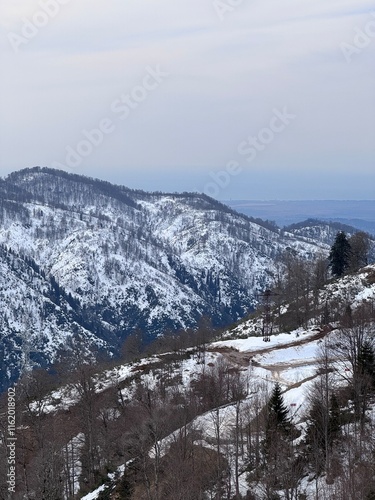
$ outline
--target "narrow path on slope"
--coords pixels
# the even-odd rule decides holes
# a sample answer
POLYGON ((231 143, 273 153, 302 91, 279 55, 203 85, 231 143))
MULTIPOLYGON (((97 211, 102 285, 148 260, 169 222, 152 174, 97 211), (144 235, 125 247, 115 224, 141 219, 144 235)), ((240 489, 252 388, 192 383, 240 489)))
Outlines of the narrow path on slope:
POLYGON ((300 386, 304 382, 316 377, 317 375, 309 376, 296 382, 291 381, 283 378, 282 373, 294 368, 298 368, 302 367, 313 366, 317 364, 317 360, 305 360, 307 361, 300 360, 296 360, 296 362, 292 362, 288 363, 284 362, 276 363, 272 365, 264 365, 260 363, 256 363, 255 366, 271 372, 271 378, 275 381, 279 382, 287 386, 288 390, 292 388, 300 386))
MULTIPOLYGON (((317 365, 317 359, 298 359, 287 361, 276 362, 271 364, 264 363, 255 359, 266 355, 276 351, 281 351, 285 349, 297 348, 322 339, 334 329, 330 327, 326 327, 315 334, 307 337, 302 337, 287 343, 285 342, 269 347, 240 351, 232 347, 220 347, 209 349, 210 351, 219 353, 231 363, 243 368, 247 368, 251 366, 271 372, 271 381, 279 382, 286 386, 285 392, 299 387, 317 377, 318 373, 311 374, 297 381, 292 381, 282 377, 283 372, 296 368, 300 368, 317 365)), ((270 380, 268 377, 261 377, 259 377, 265 380, 270 380)))
MULTIPOLYGON (((221 354, 230 361, 241 366, 248 366, 249 364, 255 356, 267 354, 276 350, 281 350, 294 347, 298 347, 324 338, 328 333, 332 331, 332 328, 327 328, 317 332, 315 335, 304 337, 288 343, 282 343, 268 347, 257 349, 244 351, 240 351, 232 347, 223 347, 209 348, 209 352, 217 352, 221 354)), ((253 361, 258 366, 262 366, 254 361, 253 361)))

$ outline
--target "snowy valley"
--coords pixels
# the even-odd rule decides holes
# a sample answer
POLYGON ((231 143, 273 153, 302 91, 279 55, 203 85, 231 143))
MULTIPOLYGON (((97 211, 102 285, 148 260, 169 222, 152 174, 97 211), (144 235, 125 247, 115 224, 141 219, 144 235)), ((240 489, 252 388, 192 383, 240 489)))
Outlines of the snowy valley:
MULTIPOLYGON (((360 267, 358 262, 374 261, 374 240, 366 240, 366 253, 338 279, 329 274, 327 258, 339 227, 311 220, 287 229, 239 214, 202 194, 146 193, 50 169, 33 168, 15 173, 0 181, 0 206, 1 389, 14 385, 17 396, 17 468, 18 472, 16 500, 241 500, 372 499, 375 492, 373 473, 375 406, 375 264, 360 267)), ((1 445, 6 444, 6 391, 0 401, 1 445)), ((6 498, 5 467, 0 472, 0 498, 6 498)), ((0 461, 7 460, 6 446, 0 446, 0 461)))
POLYGON ((195 327, 202 316, 212 317, 215 326, 225 326, 244 317, 259 303, 259 296, 275 278, 278 260, 285 252, 308 260, 319 255, 326 256, 335 231, 328 225, 319 228, 319 236, 310 237, 283 231, 272 224, 246 217, 203 195, 146 193, 59 171, 37 167, 13 173, 0 182, 0 282, 1 372, 0 387, 4 388, 28 367, 45 366, 57 361, 72 343, 79 343, 94 354, 117 356, 125 339, 135 331, 141 331, 146 343, 167 331, 195 327))

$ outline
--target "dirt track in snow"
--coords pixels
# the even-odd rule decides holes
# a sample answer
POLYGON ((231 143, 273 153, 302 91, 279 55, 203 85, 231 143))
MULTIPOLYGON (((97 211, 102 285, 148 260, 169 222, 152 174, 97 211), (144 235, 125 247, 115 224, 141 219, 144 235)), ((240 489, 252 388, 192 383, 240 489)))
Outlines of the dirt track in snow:
POLYGON ((314 335, 307 337, 303 337, 294 341, 289 343, 285 343, 264 348, 245 351, 239 351, 233 348, 227 347, 220 347, 213 349, 209 349, 213 352, 217 352, 224 356, 229 362, 243 368, 247 368, 251 365, 262 368, 270 372, 273 380, 278 381, 286 385, 288 390, 299 387, 304 383, 313 379, 319 375, 317 374, 307 377, 297 382, 292 382, 282 378, 282 373, 290 369, 316 365, 316 360, 294 360, 290 362, 283 362, 271 364, 263 364, 253 358, 276 351, 305 345, 315 341, 323 339, 333 328, 326 328, 319 331, 314 335))

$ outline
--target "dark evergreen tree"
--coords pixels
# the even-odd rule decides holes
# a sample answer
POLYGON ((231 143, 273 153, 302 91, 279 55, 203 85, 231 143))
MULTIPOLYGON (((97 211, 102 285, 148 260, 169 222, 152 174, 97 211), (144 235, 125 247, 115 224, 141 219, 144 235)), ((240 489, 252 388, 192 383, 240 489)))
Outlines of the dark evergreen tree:
POLYGON ((263 442, 263 450, 264 466, 267 471, 266 489, 267 493, 267 498, 279 498, 277 490, 284 489, 290 490, 298 479, 300 469, 297 465, 297 459, 292 445, 293 435, 293 426, 289 416, 289 411, 285 403, 279 383, 276 383, 271 394, 267 407, 265 438, 263 442))
POLYGON ((280 385, 279 383, 276 383, 272 392, 270 399, 268 403, 268 427, 278 428, 279 429, 288 430, 290 426, 290 420, 288 415, 289 411, 285 404, 280 385))
POLYGON ((333 275, 337 277, 343 276, 348 269, 350 264, 351 252, 351 247, 349 241, 345 232, 341 231, 336 235, 335 241, 331 248, 329 256, 330 265, 331 269, 333 275))
POLYGON ((368 377, 370 382, 373 387, 375 386, 375 357, 374 348, 368 340, 365 340, 363 344, 360 349, 358 357, 358 367, 360 372, 363 376, 368 377))
POLYGON ((345 328, 352 328, 353 326, 353 313, 352 308, 350 304, 347 304, 345 308, 345 311, 342 317, 341 322, 342 326, 345 328))
POLYGON ((331 446, 335 439, 340 435, 341 427, 341 418, 339 402, 335 393, 332 393, 330 400, 329 416, 328 429, 328 435, 329 443, 331 446))

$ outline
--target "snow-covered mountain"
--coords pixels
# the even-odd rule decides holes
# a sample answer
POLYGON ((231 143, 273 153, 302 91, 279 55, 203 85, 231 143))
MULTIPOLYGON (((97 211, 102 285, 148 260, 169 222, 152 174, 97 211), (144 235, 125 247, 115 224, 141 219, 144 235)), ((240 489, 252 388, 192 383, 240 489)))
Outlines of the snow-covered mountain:
MULTIPOLYGON (((200 457, 198 450, 204 450, 207 461, 199 464, 207 469, 207 462, 217 463, 219 453, 225 458, 226 469, 222 474, 222 484, 226 491, 233 491, 238 486, 241 498, 266 498, 267 471, 256 475, 250 471, 255 470, 257 447, 263 440, 263 433, 259 430, 269 396, 276 382, 282 387, 284 401, 296 433, 291 450, 296 454, 305 446, 311 392, 314 386, 328 380, 322 364, 322 355, 326 346, 331 346, 329 375, 331 391, 345 391, 352 378, 352 367, 347 358, 331 349, 340 339, 340 322, 323 325, 319 314, 307 327, 288 332, 282 331, 272 335, 271 342, 264 344, 258 327, 263 316, 256 316, 223 333, 223 339, 204 346, 156 355, 131 363, 114 367, 92 375, 93 392, 100 402, 92 405, 97 411, 96 426, 102 461, 108 460, 112 467, 111 471, 98 488, 83 497, 87 500, 100 500, 106 498, 139 498, 126 495, 130 483, 142 480, 141 473, 147 472, 145 483, 151 487, 157 473, 161 488, 174 483, 168 472, 182 476, 191 490, 197 483, 191 480, 191 474, 188 449, 197 461, 200 457), (116 446, 111 440, 109 451, 105 448, 105 440, 110 432, 117 436, 116 446), (187 409, 192 400, 194 411, 187 409), (132 421, 132 409, 138 417, 132 421), (150 436, 148 440, 144 437, 148 430, 150 436)), ((330 310, 337 306, 343 313, 347 303, 351 303, 353 314, 365 305, 369 307, 369 327, 374 320, 373 302, 375 298, 375 265, 370 265, 356 273, 328 283, 319 291, 319 303, 330 301, 330 310)), ((69 419, 76 418, 74 408, 81 408, 82 394, 79 383, 70 383, 53 391, 30 405, 30 410, 50 420, 69 411, 69 419)), ((315 474, 307 460, 297 470, 293 489, 306 499, 323 498, 337 498, 337 489, 341 479, 338 473, 334 480, 324 473, 315 474)), ((198 467, 194 473, 205 489, 205 495, 185 498, 214 498, 216 489, 214 469, 210 482, 205 482, 198 467)), ((84 441, 81 437, 80 444, 72 445, 73 455, 78 455, 73 476, 82 481, 80 459, 84 441)), ((355 470, 346 463, 345 451, 351 444, 342 440, 335 457, 342 460, 342 471, 355 470)), ((365 430, 369 428, 373 434, 375 399, 371 397, 366 413, 365 430)), ((348 420, 344 420, 347 434, 355 439, 355 429, 348 417, 350 405, 342 410, 348 420)), ((289 485, 278 492, 280 500, 291 498, 289 485)), ((362 459, 372 462, 374 456, 362 450, 362 459)), ((173 491, 159 498, 176 498, 173 491)), ((78 426, 73 431, 82 436, 83 429, 78 426)), ((366 498, 360 495, 354 498, 366 498)))
POLYGON ((0 275, 1 387, 17 377, 22 365, 44 365, 55 360, 74 340, 90 350, 116 353, 126 337, 136 329, 142 330, 146 342, 169 329, 182 329, 195 326, 201 316, 210 316, 216 325, 226 325, 243 317, 257 303, 257 295, 272 281, 276 260, 286 249, 307 259, 328 249, 327 241, 299 236, 240 214, 204 195, 188 193, 179 194, 147 193, 61 171, 36 167, 15 172, 0 181, 0 275))
MULTIPOLYGON (((289 225, 282 229, 288 233, 292 233, 296 237, 303 238, 309 241, 317 241, 331 245, 335 238, 336 234, 340 231, 344 231, 349 236, 351 236, 359 230, 352 226, 340 223, 341 222, 330 222, 311 218, 304 221, 289 225)), ((372 261, 375 255, 372 235, 368 235, 371 241, 371 259, 372 261)))

